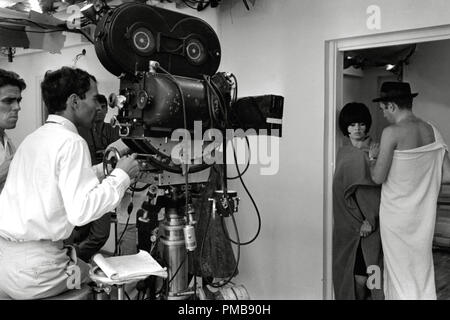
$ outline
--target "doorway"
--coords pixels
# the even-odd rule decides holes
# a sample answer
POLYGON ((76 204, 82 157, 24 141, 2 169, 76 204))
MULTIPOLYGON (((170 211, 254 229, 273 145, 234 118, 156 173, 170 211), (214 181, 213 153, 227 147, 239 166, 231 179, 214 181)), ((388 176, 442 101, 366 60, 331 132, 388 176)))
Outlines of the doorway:
MULTIPOLYGON (((333 225, 332 198, 332 183, 334 171, 335 157, 337 151, 342 142, 337 129, 337 117, 339 109, 344 104, 344 55, 346 51, 401 45, 413 44, 444 43, 450 47, 450 41, 444 41, 450 39, 450 25, 436 27, 411 30, 361 37, 327 41, 325 46, 326 52, 325 121, 324 180, 324 276, 323 295, 324 299, 333 299, 332 268, 332 229, 333 225)), ((448 118, 450 114, 450 109, 440 104, 444 98, 434 82, 423 82, 419 91, 426 94, 419 95, 424 106, 426 102, 426 97, 434 97, 431 103, 436 110, 435 120, 448 118), (437 93, 439 101, 434 101, 437 93)), ((403 76, 404 80, 414 84, 413 80, 418 79, 427 71, 425 67, 408 74, 408 70, 403 76)), ((418 112, 419 116, 430 111, 425 107, 418 112)), ((381 135, 382 125, 377 128, 375 135, 381 135)), ((448 132, 440 132, 445 136, 450 137, 450 127, 448 132)), ((450 143, 450 138, 443 138, 450 143)), ((443 126, 438 124, 439 129, 443 126)), ((380 79, 378 83, 385 80, 380 79)), ((450 90, 446 89, 444 93, 450 90)), ((432 79, 438 81, 440 79, 432 79)))

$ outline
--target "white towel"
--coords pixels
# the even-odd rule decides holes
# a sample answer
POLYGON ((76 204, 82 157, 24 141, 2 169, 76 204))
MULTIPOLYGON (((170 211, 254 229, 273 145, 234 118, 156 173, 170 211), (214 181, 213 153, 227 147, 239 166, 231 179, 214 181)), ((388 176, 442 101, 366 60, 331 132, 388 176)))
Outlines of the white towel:
POLYGON ((401 299, 414 300, 427 300, 436 299, 436 295, 432 249, 432 243, 435 224, 437 199, 441 183, 443 158, 447 148, 440 134, 433 125, 435 142, 418 148, 407 150, 395 150, 391 167, 386 181, 383 183, 380 208, 380 228, 384 260, 384 289, 386 299, 395 300, 401 299))

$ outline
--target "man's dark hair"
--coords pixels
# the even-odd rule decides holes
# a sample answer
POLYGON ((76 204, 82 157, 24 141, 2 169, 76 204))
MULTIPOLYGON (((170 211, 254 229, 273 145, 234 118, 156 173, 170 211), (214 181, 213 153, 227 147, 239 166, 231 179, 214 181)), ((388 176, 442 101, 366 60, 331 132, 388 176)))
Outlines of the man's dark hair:
POLYGON ((392 102, 398 105, 397 106, 401 109, 412 109, 413 101, 413 99, 409 97, 405 97, 407 98, 392 98, 388 101, 387 101, 384 103, 391 102, 392 102))
POLYGON ((352 102, 346 104, 342 109, 340 113, 339 120, 339 127, 344 136, 349 136, 348 127, 353 123, 364 123, 366 126, 366 135, 369 131, 372 123, 372 120, 370 112, 366 105, 362 103, 352 102))
POLYGON ((19 75, 14 72, 1 69, 0 70, 0 88, 9 85, 17 87, 22 91, 26 88, 26 85, 24 81, 19 75))
POLYGON ((90 88, 90 80, 96 81, 95 77, 83 70, 77 68, 63 67, 55 71, 47 71, 41 84, 42 97, 50 115, 60 111, 64 111, 66 108, 66 104, 68 97, 72 94, 77 94, 81 99, 85 99, 85 94, 90 88))

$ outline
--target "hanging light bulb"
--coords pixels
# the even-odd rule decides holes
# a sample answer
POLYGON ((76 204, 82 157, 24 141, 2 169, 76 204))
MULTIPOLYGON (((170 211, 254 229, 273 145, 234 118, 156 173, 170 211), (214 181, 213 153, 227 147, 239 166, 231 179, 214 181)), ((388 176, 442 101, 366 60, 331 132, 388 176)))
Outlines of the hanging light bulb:
POLYGON ((396 65, 391 64, 387 64, 386 66, 386 70, 389 71, 393 70, 396 66, 396 65))

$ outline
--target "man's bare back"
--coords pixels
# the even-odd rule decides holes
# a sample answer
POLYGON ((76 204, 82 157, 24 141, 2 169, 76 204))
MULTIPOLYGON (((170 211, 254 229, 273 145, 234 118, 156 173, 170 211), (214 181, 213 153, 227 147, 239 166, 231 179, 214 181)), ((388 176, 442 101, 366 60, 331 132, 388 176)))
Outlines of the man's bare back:
POLYGON ((393 136, 396 142, 395 150, 408 150, 418 148, 435 142, 435 138, 434 131, 431 125, 420 119, 416 117, 406 119, 395 124, 391 125, 392 129, 393 136))

